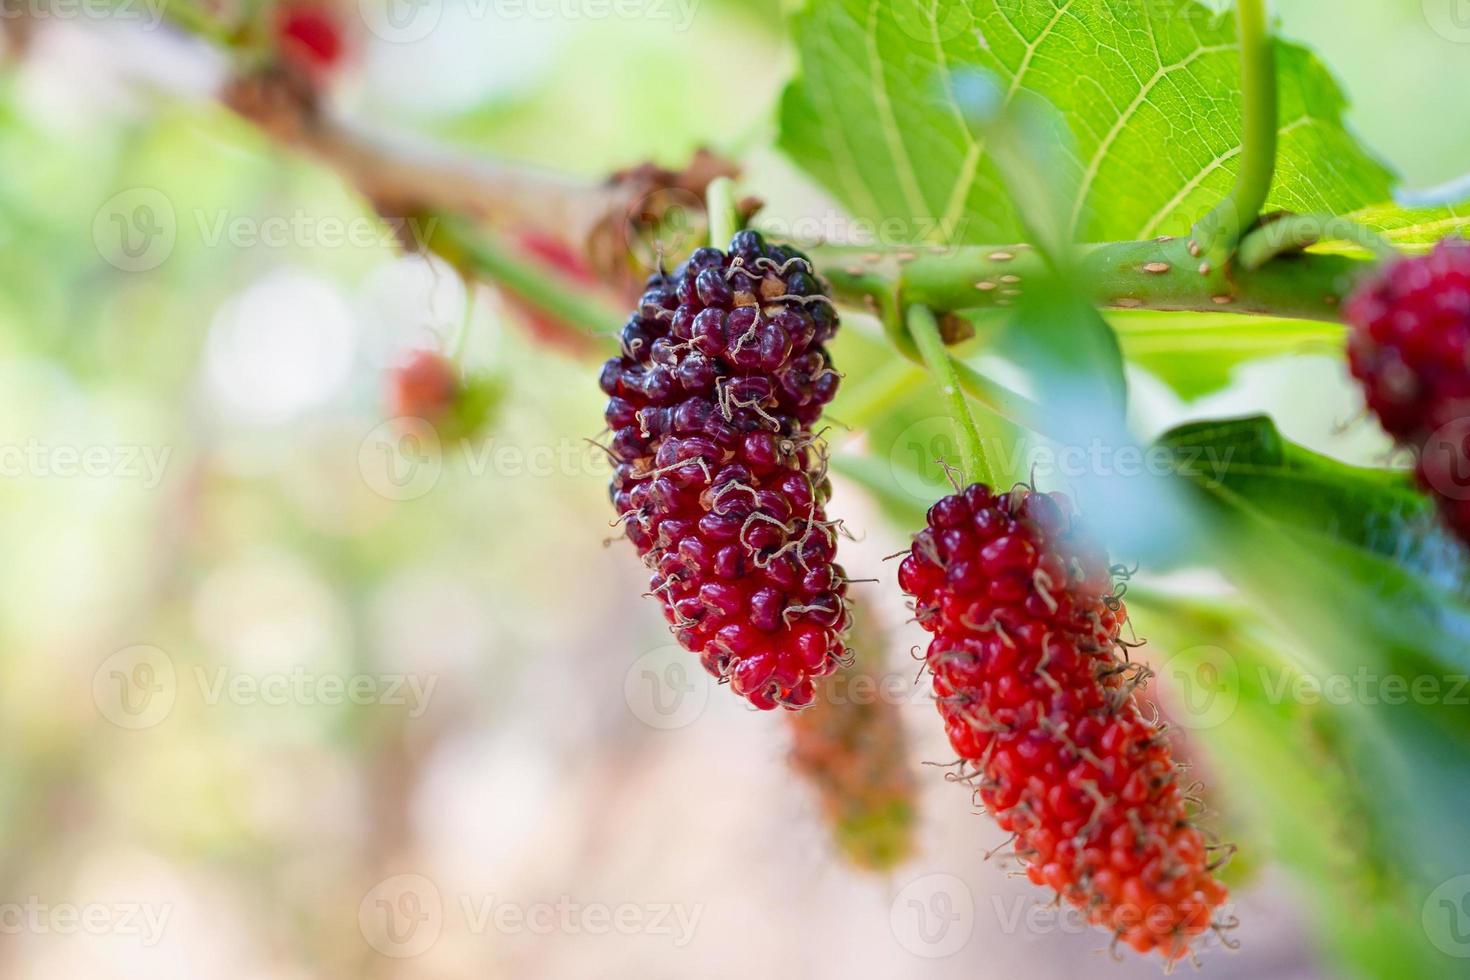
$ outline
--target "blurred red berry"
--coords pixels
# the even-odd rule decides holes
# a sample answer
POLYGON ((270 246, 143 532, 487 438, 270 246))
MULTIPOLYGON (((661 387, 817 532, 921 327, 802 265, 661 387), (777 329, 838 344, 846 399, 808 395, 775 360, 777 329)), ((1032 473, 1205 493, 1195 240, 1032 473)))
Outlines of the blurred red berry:
POLYGON ((276 41, 281 58, 289 64, 314 75, 326 74, 338 66, 345 52, 345 42, 341 24, 335 14, 322 3, 297 3, 283 6, 277 10, 275 27, 276 41))
POLYGON ((1345 316, 1352 328, 1347 347, 1351 372, 1361 381, 1368 405, 1388 433, 1416 453, 1418 479, 1433 494, 1446 521, 1463 540, 1470 541, 1470 359, 1470 241, 1443 240, 1430 254, 1394 260, 1358 287, 1345 306, 1345 316))
POLYGON ((413 353, 407 362, 390 372, 388 396, 390 412, 392 416, 420 418, 432 422, 443 419, 452 411, 461 389, 459 372, 453 363, 442 354, 427 350, 420 350, 413 353))
POLYGON ((1170 962, 1187 954, 1195 938, 1215 925, 1214 912, 1226 899, 1226 889, 1213 875, 1204 838, 1188 818, 1184 786, 1161 728, 1144 715, 1134 695, 1148 674, 1124 655, 1119 634, 1126 617, 1104 554, 1082 535, 1068 497, 1020 489, 999 496, 979 483, 935 503, 899 571, 900 586, 913 597, 918 622, 934 636, 925 655, 946 732, 981 800, 1003 830, 1015 834, 1015 851, 1032 882, 1052 889, 1094 923, 1140 952, 1156 950, 1170 962))

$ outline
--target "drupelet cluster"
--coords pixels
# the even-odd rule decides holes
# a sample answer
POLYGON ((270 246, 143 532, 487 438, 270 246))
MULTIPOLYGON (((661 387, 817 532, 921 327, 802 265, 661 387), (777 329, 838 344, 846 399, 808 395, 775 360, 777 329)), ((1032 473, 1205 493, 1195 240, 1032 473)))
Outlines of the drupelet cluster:
POLYGON ((621 354, 607 362, 601 375, 614 469, 610 493, 625 532, 653 573, 651 586, 682 646, 698 654, 704 667, 760 709, 806 707, 814 698, 814 682, 842 662, 848 622, 845 573, 835 562, 837 528, 823 509, 830 492, 822 446, 814 428, 840 380, 824 346, 839 326, 833 305, 806 257, 791 248, 768 244, 754 231, 741 231, 728 249, 700 248, 671 275, 654 274, 621 335, 621 354))
POLYGON ((979 483, 935 503, 900 568, 899 584, 913 599, 918 620, 933 636, 925 657, 948 736, 980 800, 1004 830, 1015 835, 1015 852, 1033 883, 1051 888, 1094 923, 1140 952, 1156 950, 1171 961, 1189 953, 1193 940, 1216 925, 1215 912, 1226 899, 1226 888, 1214 877, 1206 841, 1187 816, 1187 798, 1162 730, 1144 714, 1134 696, 1147 672, 1127 659, 1119 634, 1127 617, 1104 553, 1083 535, 1068 497, 1021 488, 997 495, 979 483))
POLYGON ((1453 238, 1440 243, 1430 254, 1394 260, 1354 291, 1344 310, 1352 329, 1347 348, 1351 370, 1362 383, 1368 405, 1389 434, 1416 453, 1418 479, 1436 498, 1445 520, 1461 538, 1470 542, 1470 242, 1453 238))

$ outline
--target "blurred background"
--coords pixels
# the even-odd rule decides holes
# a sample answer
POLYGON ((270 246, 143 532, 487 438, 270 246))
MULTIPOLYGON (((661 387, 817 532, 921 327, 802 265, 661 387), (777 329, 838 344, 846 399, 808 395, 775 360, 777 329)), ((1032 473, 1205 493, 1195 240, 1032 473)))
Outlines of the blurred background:
MULTIPOLYGON (((211 99, 224 67, 214 48, 169 27, 161 0, 110 5, 13 0, 3 6, 6 53, 0 68, 0 908, 0 974, 13 978, 622 977, 1153 976, 1154 962, 1109 962, 1103 941, 1008 874, 1001 835, 933 765, 950 759, 909 651, 919 640, 882 560, 907 542, 859 490, 839 480, 834 505, 860 539, 843 545, 850 575, 883 581, 864 598, 869 701, 893 710, 906 735, 896 751, 902 861, 878 873, 856 866, 815 783, 792 765, 792 727, 717 689, 671 641, 635 556, 610 523, 594 366, 541 340, 507 299, 397 245, 336 175, 278 149, 211 99), (471 438, 404 431, 388 420, 390 373, 419 350, 443 352, 496 391, 471 438), (118 218, 150 222, 144 248, 129 248, 118 218)), ((703 144, 741 161, 774 218, 792 220, 835 208, 771 149, 771 107, 792 66, 776 2, 649 0, 631 3, 435 0, 393 9, 365 0, 342 8, 349 46, 324 95, 344 115, 591 177, 647 159, 677 166, 703 144)), ((1280 1, 1284 33, 1315 46, 1345 83, 1354 127, 1418 189, 1456 179, 1470 157, 1462 94, 1470 87, 1470 15, 1449 0, 1280 1)), ((1338 360, 1308 349, 1239 369, 1228 388, 1191 402, 1137 369, 1134 412, 1144 436, 1191 416, 1274 410, 1288 436, 1341 458, 1381 462, 1387 446, 1359 412, 1338 360)), ((1244 949, 1203 959, 1211 977, 1305 978, 1324 974, 1285 874, 1244 860, 1235 896, 1244 949)))

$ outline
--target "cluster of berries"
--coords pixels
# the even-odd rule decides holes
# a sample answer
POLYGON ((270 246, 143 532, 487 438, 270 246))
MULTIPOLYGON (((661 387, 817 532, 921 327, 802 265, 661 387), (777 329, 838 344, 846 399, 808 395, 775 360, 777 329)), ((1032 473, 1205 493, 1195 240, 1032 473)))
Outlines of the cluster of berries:
POLYGON ((835 560, 837 528, 823 510, 830 491, 820 439, 813 427, 836 392, 839 378, 824 346, 839 326, 834 307, 806 257, 792 248, 768 245, 755 231, 737 232, 728 251, 702 247, 672 274, 654 274, 621 335, 621 354, 607 362, 601 374, 614 468, 610 497, 627 534, 653 573, 651 586, 682 645, 700 656, 703 666, 760 709, 805 707, 814 699, 814 682, 842 662, 848 621, 846 576, 835 560))
POLYGON ((939 709, 963 774, 1002 829, 1015 835, 1015 852, 1033 883, 1049 887, 1093 922, 1140 952, 1156 950, 1171 961, 1188 954, 1193 939, 1212 927, 1227 890, 1213 875, 1206 842, 1188 818, 1186 796, 1162 728, 1143 714, 1134 695, 1148 676, 1145 668, 1128 660, 1120 632, 1127 617, 1104 554, 1081 533, 1069 498, 1020 488, 1000 495, 977 483, 936 503, 899 569, 899 584, 912 598, 919 623, 934 636, 925 655, 939 709))
POLYGON ((1416 472, 1422 486, 1435 497, 1446 521, 1463 540, 1470 541, 1470 241, 1449 238, 1427 255, 1396 259, 1357 289, 1344 307, 1352 329, 1347 348, 1352 372, 1363 384, 1368 405, 1388 433, 1416 453, 1416 472))

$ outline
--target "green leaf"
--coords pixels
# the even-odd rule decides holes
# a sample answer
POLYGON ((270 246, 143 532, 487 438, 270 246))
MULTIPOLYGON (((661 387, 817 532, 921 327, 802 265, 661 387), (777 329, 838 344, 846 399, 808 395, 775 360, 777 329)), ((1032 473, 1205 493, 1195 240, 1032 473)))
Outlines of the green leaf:
POLYGON ((1129 601, 1130 619, 1150 642, 1143 652, 1161 671, 1158 683, 1172 688, 1173 719, 1209 751, 1210 790, 1225 795, 1230 809, 1243 811, 1246 829, 1252 832, 1235 859, 1263 863, 1273 857, 1306 881, 1307 909, 1324 941, 1318 945, 1345 973, 1365 977, 1432 976, 1435 952, 1426 948, 1412 884, 1404 873, 1408 843, 1387 831, 1382 798, 1358 775, 1358 762, 1342 729, 1349 719, 1331 705, 1282 698, 1275 694, 1297 675, 1278 653, 1282 640, 1229 607, 1216 607, 1134 592, 1129 601), (1249 853, 1254 846, 1269 847, 1270 853, 1249 853))
MULTIPOLYGON (((907 221, 909 240, 1004 242, 1021 238, 1021 226, 983 141, 971 133, 958 92, 975 73, 999 78, 1006 101, 1028 90, 1060 109, 1075 139, 1064 181, 1077 188, 1070 216, 1073 232, 1082 240, 1128 239, 1183 232, 1230 189, 1239 148, 1238 70, 1233 21, 1195 1, 1143 5, 1134 0, 1087 0, 939 2, 911 0, 809 0, 793 22, 801 68, 782 99, 780 144, 786 152, 862 218, 907 221)), ((1325 68, 1305 48, 1280 42, 1280 160, 1269 206, 1303 212, 1346 213, 1390 198, 1391 173, 1356 142, 1342 123, 1343 95, 1325 68)))
POLYGON ((1152 373, 1185 399, 1196 399, 1228 385, 1235 367, 1256 359, 1283 355, 1312 353, 1339 356, 1342 350, 1343 326, 1329 323, 1224 314, 1203 314, 1145 311, 1112 311, 1106 317, 1113 327, 1125 357, 1152 373))
POLYGON ((1381 560, 1453 596, 1470 596, 1470 562, 1462 545, 1438 521, 1432 501, 1414 488, 1407 472, 1350 466, 1288 442, 1266 415, 1193 423, 1175 428, 1158 440, 1180 461, 1181 472, 1217 496, 1227 495, 1241 507, 1249 507, 1268 521, 1313 538, 1319 546, 1361 552, 1361 561, 1381 560))
MULTIPOLYGON (((1451 235, 1464 235, 1470 228, 1470 201, 1431 207, 1407 207, 1397 204, 1381 204, 1360 209, 1347 216, 1368 228, 1379 232, 1390 241, 1411 251, 1419 250, 1451 235)), ((1325 243, 1314 251, 1350 251, 1352 247, 1339 243, 1325 243)))
MULTIPOLYGON (((1470 668, 1470 618, 1465 555, 1435 524, 1430 503, 1412 490, 1402 472, 1350 467, 1288 443, 1266 418, 1254 418, 1185 425, 1159 442, 1173 452, 1175 472, 1195 491, 1203 520, 1200 533, 1190 537, 1188 561, 1218 566, 1291 643, 1284 651, 1292 667, 1327 691, 1344 690, 1347 696, 1330 702, 1335 753, 1352 760, 1352 785, 1372 803, 1375 833, 1395 844, 1404 883, 1394 916, 1408 923, 1423 909, 1426 923, 1435 897, 1470 873, 1470 788, 1463 775, 1470 767, 1470 715, 1463 702, 1470 668), (1199 466, 1198 458, 1210 454, 1225 466, 1199 466)), ((1448 948, 1440 937, 1437 951, 1421 941, 1420 953, 1436 965, 1423 975, 1449 975, 1448 948)), ((1364 975, 1395 976, 1388 966, 1363 964, 1364 975)), ((1353 858, 1368 861, 1368 844, 1359 844, 1353 858)))

